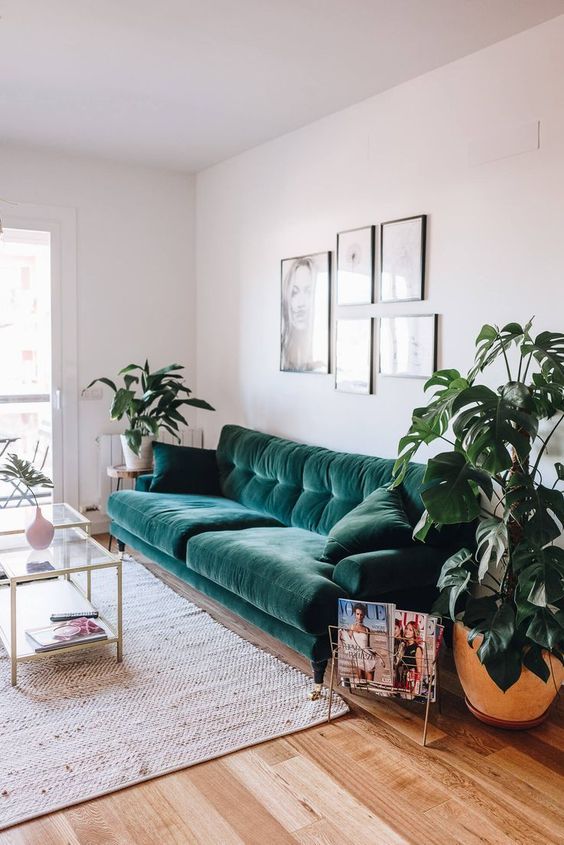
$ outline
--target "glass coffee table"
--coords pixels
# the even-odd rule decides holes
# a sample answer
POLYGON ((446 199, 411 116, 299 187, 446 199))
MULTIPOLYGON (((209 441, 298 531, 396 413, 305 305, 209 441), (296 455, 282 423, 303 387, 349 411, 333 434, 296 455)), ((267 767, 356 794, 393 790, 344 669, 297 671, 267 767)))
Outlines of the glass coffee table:
MULTIPOLYGON (((81 527, 90 535, 91 522, 81 513, 66 503, 40 504, 42 515, 53 524, 56 529, 62 528, 81 527)), ((0 537, 10 535, 24 533, 27 527, 35 517, 35 506, 24 506, 0 509, 0 537)))
POLYGON ((116 660, 121 663, 123 650, 122 633, 122 559, 109 552, 79 527, 59 527, 49 548, 41 551, 31 549, 22 533, 13 533, 0 536, 0 564, 7 577, 0 582, 0 639, 7 651, 11 664, 11 681, 14 687, 17 682, 17 667, 20 662, 40 659, 63 653, 103 645, 116 644, 116 660), (67 613, 77 612, 84 613, 94 609, 92 602, 92 572, 114 569, 116 581, 116 603, 115 620, 110 621, 102 615, 98 617, 109 636, 100 642, 70 643, 55 650, 37 653, 25 630, 51 625, 50 614, 54 612, 67 613), (38 572, 38 566, 47 562, 51 567, 38 572), (84 572, 84 585, 79 582, 77 576, 84 572))

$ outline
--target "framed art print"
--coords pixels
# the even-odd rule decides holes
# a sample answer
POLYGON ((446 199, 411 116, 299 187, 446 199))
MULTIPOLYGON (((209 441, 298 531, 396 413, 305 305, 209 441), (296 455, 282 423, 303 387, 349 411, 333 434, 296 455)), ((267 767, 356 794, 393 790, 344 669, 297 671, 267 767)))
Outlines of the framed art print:
POLYGON ((419 216, 383 223, 381 227, 380 254, 380 302, 390 302, 420 300, 424 299, 426 238, 426 215, 419 216))
POLYGON ((281 315, 280 370, 288 372, 313 373, 327 374, 329 370, 331 252, 324 252, 281 260, 281 315))
POLYGON ((437 314, 430 315, 413 315, 380 317, 380 325, 379 370, 382 375, 415 378, 429 378, 436 369, 437 357, 436 335, 437 331, 437 314))
POLYGON ((371 304, 373 300, 374 280, 375 226, 365 227, 337 233, 337 295, 336 300, 338 305, 371 304))
POLYGON ((353 319, 338 319, 336 323, 335 388, 340 391, 361 394, 370 394, 372 390, 373 362, 373 318, 355 318, 353 319))

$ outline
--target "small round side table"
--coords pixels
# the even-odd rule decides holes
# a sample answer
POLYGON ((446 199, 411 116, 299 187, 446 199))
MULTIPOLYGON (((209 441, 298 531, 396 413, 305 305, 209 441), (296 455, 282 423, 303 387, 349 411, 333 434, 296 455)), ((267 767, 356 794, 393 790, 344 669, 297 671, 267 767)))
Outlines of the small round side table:
MULTIPOLYGON (((116 492, 120 490, 121 484, 123 479, 130 479, 134 481, 141 475, 149 473, 152 471, 152 467, 148 467, 139 469, 133 469, 129 468, 124 465, 107 466, 107 474, 109 478, 117 479, 116 492)), ((111 547, 113 538, 110 533, 108 548, 111 552, 111 547)))

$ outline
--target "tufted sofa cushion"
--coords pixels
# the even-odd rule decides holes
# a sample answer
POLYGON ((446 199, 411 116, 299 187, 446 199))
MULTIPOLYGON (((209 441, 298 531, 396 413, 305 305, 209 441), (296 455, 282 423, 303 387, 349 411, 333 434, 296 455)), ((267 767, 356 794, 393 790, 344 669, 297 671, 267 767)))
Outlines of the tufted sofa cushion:
POLYGON ((108 499, 108 513, 112 520, 143 541, 176 559, 184 560, 188 539, 200 533, 208 531, 238 530, 258 526, 277 526, 279 522, 264 512, 246 508, 242 504, 219 497, 184 494, 156 493, 125 490, 114 493, 108 499))
POLYGON ((326 635, 328 624, 334 624, 338 597, 347 596, 346 589, 332 581, 333 565, 320 560, 325 538, 311 532, 296 528, 266 528, 248 528, 243 531, 210 532, 191 538, 187 548, 187 567, 238 596, 264 612, 304 632, 315 636, 326 635))
MULTIPOLYGON (((326 449, 297 443, 237 426, 229 425, 223 428, 217 451, 217 457, 222 495, 267 514, 287 526, 293 526, 326 535, 337 522, 375 490, 390 483, 392 476, 393 460, 331 451, 326 449)), ((420 489, 425 467, 411 463, 401 490, 403 504, 412 526, 418 521, 423 509, 420 494, 420 489)))

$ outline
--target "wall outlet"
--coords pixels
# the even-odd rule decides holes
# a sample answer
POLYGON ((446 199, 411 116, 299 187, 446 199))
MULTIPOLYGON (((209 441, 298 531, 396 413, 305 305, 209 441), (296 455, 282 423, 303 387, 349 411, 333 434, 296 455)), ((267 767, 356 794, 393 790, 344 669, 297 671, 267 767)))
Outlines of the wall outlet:
POLYGON ((84 400, 101 400, 103 397, 103 390, 101 386, 93 386, 84 390, 81 395, 84 400))

